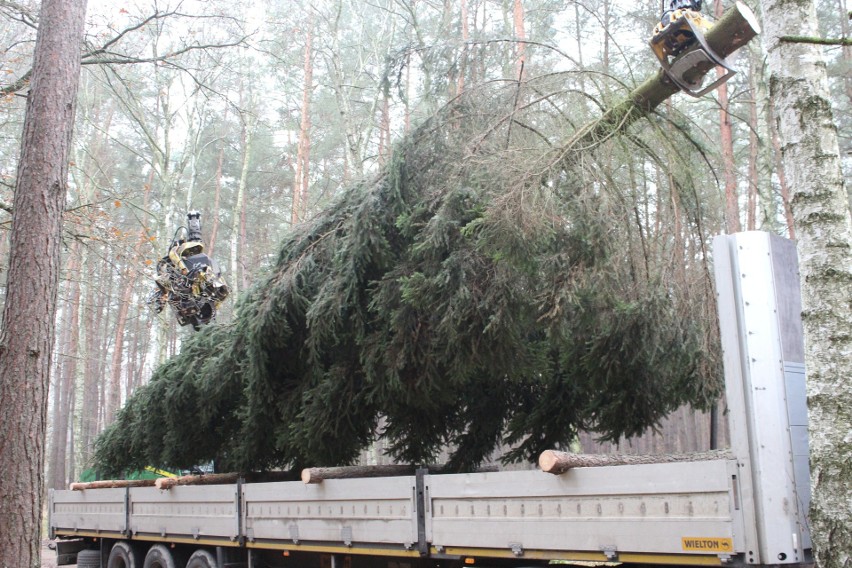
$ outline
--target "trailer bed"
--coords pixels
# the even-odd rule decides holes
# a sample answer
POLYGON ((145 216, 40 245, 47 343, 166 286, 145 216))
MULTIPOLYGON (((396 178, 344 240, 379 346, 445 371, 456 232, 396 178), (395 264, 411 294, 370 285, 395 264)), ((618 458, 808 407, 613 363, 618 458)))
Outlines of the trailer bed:
POLYGON ((536 471, 497 472, 447 475, 421 474, 405 477, 327 480, 319 484, 285 482, 200 486, 179 486, 165 491, 152 487, 53 492, 51 500, 51 525, 54 535, 198 543, 220 546, 369 555, 597 560, 661 562, 661 558, 684 564, 720 564, 746 550, 737 498, 735 460, 710 461, 579 468, 558 476, 536 471))

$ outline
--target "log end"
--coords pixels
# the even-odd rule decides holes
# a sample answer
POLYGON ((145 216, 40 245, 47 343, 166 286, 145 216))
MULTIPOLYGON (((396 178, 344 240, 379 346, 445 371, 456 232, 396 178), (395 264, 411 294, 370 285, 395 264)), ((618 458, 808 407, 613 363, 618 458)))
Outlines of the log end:
POLYGON ((69 489, 73 491, 82 491, 86 489, 86 483, 78 482, 73 482, 75 483, 71 483, 69 489))
POLYGON ((304 468, 301 473, 301 480, 306 484, 318 484, 322 482, 322 478, 316 475, 313 475, 312 468, 304 468))
POLYGON ((740 1, 737 1, 735 6, 744 20, 745 20, 752 29, 756 36, 762 32, 758 19, 752 10, 747 5, 740 1))
POLYGON ((548 473, 560 473, 556 470, 558 469, 559 457, 560 452, 553 450, 545 450, 540 455, 538 462, 541 470, 548 473))

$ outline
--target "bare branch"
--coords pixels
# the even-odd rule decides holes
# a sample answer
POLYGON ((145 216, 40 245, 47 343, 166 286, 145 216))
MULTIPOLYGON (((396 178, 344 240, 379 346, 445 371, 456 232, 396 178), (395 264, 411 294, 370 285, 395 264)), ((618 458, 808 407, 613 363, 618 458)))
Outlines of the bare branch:
POLYGON ((29 9, 15 2, 8 0, 0 0, 0 12, 7 14, 9 18, 20 22, 34 29, 37 29, 37 19, 29 9))
POLYGON ((164 13, 156 12, 138 23, 128 27, 118 33, 99 48, 83 54, 83 59, 89 58, 106 52, 110 46, 114 45, 130 32, 138 30, 154 20, 160 19, 169 15, 173 14, 173 12, 164 13))
POLYGON ((14 82, 1 88, 0 89, 0 97, 4 97, 10 95, 19 91, 25 87, 29 82, 30 78, 32 74, 32 69, 30 69, 14 82))
MULTIPOLYGON (((163 62, 192 51, 233 47, 244 45, 250 34, 231 42, 191 45, 160 56, 148 58, 137 58, 110 51, 110 48, 118 43, 129 34, 142 28, 151 22, 173 16, 188 16, 175 11, 165 12, 158 11, 133 25, 126 27, 99 47, 95 48, 88 46, 89 50, 82 54, 82 65, 127 64, 150 63, 163 62)), ((0 97, 7 96, 25 88, 29 81, 32 72, 31 68, 14 82, 0 88, 0 97)), ((8 0, 0 0, 0 11, 9 8, 20 14, 20 21, 35 28, 36 22, 22 7, 8 0)))
POLYGON ((219 48, 234 47, 242 45, 249 36, 245 36, 235 41, 223 43, 214 44, 192 45, 160 56, 148 58, 138 58, 126 56, 119 54, 111 54, 115 57, 104 59, 99 58, 85 59, 82 62, 83 65, 122 64, 153 63, 166 61, 170 59, 192 51, 219 48))

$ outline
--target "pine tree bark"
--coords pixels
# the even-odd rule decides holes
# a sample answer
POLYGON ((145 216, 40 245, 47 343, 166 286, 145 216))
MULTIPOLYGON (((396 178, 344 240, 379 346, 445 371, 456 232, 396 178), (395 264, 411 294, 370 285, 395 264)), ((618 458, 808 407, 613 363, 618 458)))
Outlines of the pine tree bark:
POLYGON ((746 223, 747 230, 752 231, 756 229, 757 223, 757 201, 759 193, 758 159, 759 159, 758 112, 756 99, 754 95, 757 91, 754 77, 755 71, 755 65, 753 65, 753 57, 750 57, 749 78, 749 86, 752 96, 748 104, 749 110, 749 144, 748 177, 746 223))
POLYGON ((852 264, 852 224, 840 164, 838 139, 830 101, 824 59, 820 47, 779 41, 779 37, 817 35, 817 21, 813 0, 761 0, 766 30, 764 38, 770 72, 770 89, 775 102, 784 163, 793 196, 792 207, 798 234, 805 338, 810 434, 810 455, 812 494, 810 521, 816 559, 823 568, 852 566, 852 461, 849 426, 852 421, 852 390, 848 378, 852 373, 852 264))
MULTIPOLYGON (((741 231, 741 225, 739 211, 736 172, 733 145, 733 130, 731 116, 729 110, 728 83, 723 83, 717 89, 720 111, 720 136, 724 170, 726 213, 726 229, 729 234, 741 231)), ((714 9, 716 18, 721 18, 724 12, 722 0, 715 0, 714 9)), ((726 72, 721 68, 717 68, 718 75, 722 75, 726 72)))
POLYGON ((456 86, 456 96, 461 95, 465 89, 465 83, 468 65, 469 52, 468 45, 470 38, 469 13, 467 0, 460 0, 460 17, 462 40, 462 52, 460 58, 460 68, 456 86))
POLYGON ((307 205, 309 186, 311 138, 311 122, 310 107, 313 84, 312 44, 313 38, 312 25, 309 20, 305 35, 304 60, 303 70, 304 74, 304 82, 301 115, 300 133, 298 147, 297 168, 298 176, 294 184, 294 191, 299 191, 299 202, 298 219, 304 219, 307 213, 307 205))
POLYGON ((29 568, 40 566, 40 518, 43 500, 44 441, 46 436, 47 394, 51 364, 60 263, 61 222, 67 188, 68 158, 73 129, 81 58, 81 44, 86 7, 85 0, 43 0, 34 54, 33 72, 27 104, 14 200, 7 293, 0 335, 0 472, 0 566, 29 568))
POLYGON ((80 329, 79 322, 80 288, 79 276, 80 272, 80 242, 75 240, 71 246, 67 270, 70 280, 68 292, 69 296, 62 338, 62 362, 56 366, 57 373, 54 414, 51 458, 48 464, 48 485, 53 488, 64 488, 67 476, 66 462, 68 458, 67 451, 69 440, 69 424, 74 399, 77 369, 77 359, 80 329))
MULTIPOLYGON (((139 273, 135 268, 135 263, 140 257, 142 244, 148 241, 148 231, 143 225, 139 230, 129 261, 131 263, 122 276, 121 281, 122 293, 115 328, 111 369, 111 377, 106 412, 106 425, 110 424, 121 404, 121 382, 123 363, 125 332, 133 293, 139 273)), ((150 196, 151 184, 145 186, 143 209, 147 210, 150 196)), ((127 380, 130 381, 129 370, 127 380)))
POLYGON ((525 29, 524 12, 522 0, 514 0, 513 9, 513 17, 515 37, 517 41, 516 46, 516 71, 515 76, 519 82, 523 82, 524 69, 526 62, 526 46, 525 29))
POLYGON ((236 199, 232 215, 230 251, 231 273, 230 281, 232 294, 236 296, 239 290, 239 283, 243 283, 237 271, 244 266, 239 257, 240 251, 244 243, 240 244, 240 224, 243 214, 245 195, 247 184, 249 167, 251 159, 254 136, 257 122, 257 118, 254 114, 254 105, 252 101, 250 112, 244 116, 242 137, 243 143, 243 157, 240 178, 238 185, 236 199))
MULTIPOLYGON (((96 371, 99 336, 96 323, 102 320, 97 302, 93 277, 86 282, 86 291, 83 304, 83 355, 82 359, 84 363, 82 400, 81 405, 81 421, 79 447, 82 460, 85 464, 93 450, 94 439, 98 431, 99 397, 99 376, 96 371)), ((84 273, 91 275, 97 274, 96 268, 95 255, 86 249, 83 261, 84 273)))

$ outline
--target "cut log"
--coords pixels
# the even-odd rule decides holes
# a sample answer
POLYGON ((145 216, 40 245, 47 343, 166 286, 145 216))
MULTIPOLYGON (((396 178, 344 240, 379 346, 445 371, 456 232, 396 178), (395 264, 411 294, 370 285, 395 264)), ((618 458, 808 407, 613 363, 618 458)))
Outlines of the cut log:
POLYGON ((83 491, 91 489, 114 488, 137 487, 147 487, 154 486, 156 480, 152 479, 143 479, 141 480, 103 480, 88 482, 75 482, 70 484, 70 490, 75 491, 83 491))
MULTIPOLYGON (((317 484, 328 479, 343 479, 377 477, 386 477, 414 475, 417 469, 421 467, 427 469, 432 474, 458 473, 455 471, 448 469, 446 465, 434 465, 420 466, 393 464, 384 465, 362 466, 322 467, 306 468, 301 471, 301 479, 306 484, 317 484)), ((498 472, 498 467, 494 465, 478 468, 475 472, 498 472)))
MULTIPOLYGON (((611 137, 654 109, 667 99, 679 91, 678 87, 671 81, 662 69, 637 87, 621 102, 612 107, 598 119, 583 126, 563 145, 561 152, 565 159, 570 159, 573 154, 587 150, 602 141, 611 137)), ((743 2, 738 2, 729 10, 705 33, 705 39, 709 47, 724 59, 750 42, 760 31, 760 26, 753 12, 743 2)), ((714 68, 712 64, 705 64, 694 68, 688 74, 686 78, 691 80, 703 77, 714 68)))
POLYGON ((218 474, 214 473, 212 474, 190 475, 172 478, 161 478, 156 480, 155 485, 158 489, 167 490, 180 485, 205 485, 235 483, 242 475, 238 473, 226 473, 218 474))
POLYGON ((386 465, 362 466, 322 467, 306 468, 301 471, 301 480, 306 484, 316 484, 328 479, 342 479, 367 477, 398 476, 412 475, 415 471, 415 467, 408 465, 390 464, 386 465))
POLYGON ((159 489, 164 490, 168 490, 175 486, 194 485, 208 485, 236 483, 241 478, 248 482, 292 481, 296 479, 293 472, 287 471, 273 471, 269 472, 247 473, 218 473, 195 475, 190 475, 173 478, 165 478, 157 479, 154 485, 159 489))
POLYGON ((539 456, 539 465, 542 471, 556 475, 561 474, 573 468, 666 463, 677 462, 684 462, 705 461, 721 459, 729 459, 733 457, 729 450, 716 450, 685 454, 645 455, 603 454, 576 454, 552 450, 546 450, 539 456))

